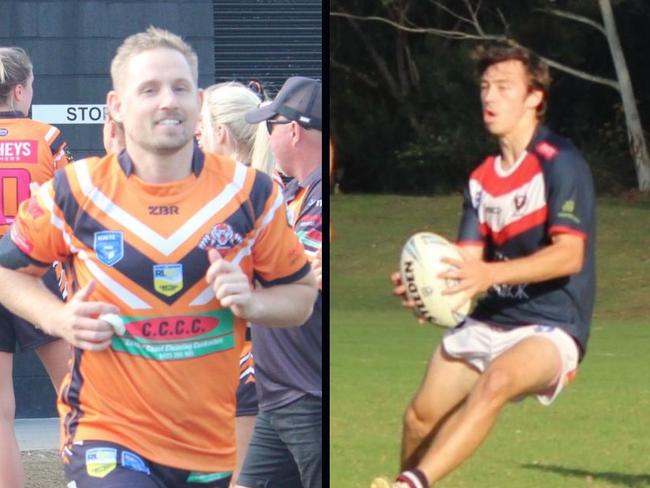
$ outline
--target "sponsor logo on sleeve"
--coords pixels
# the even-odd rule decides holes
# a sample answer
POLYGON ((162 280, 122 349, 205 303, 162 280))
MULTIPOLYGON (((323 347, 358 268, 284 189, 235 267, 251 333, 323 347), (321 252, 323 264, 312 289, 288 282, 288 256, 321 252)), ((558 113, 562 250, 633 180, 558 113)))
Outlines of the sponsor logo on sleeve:
POLYGON ((123 232, 119 231, 101 231, 95 233, 93 247, 96 256, 98 260, 108 266, 113 266, 124 257, 124 253, 123 232))
POLYGON ((117 449, 111 448, 94 448, 88 450, 85 455, 86 471, 89 476, 97 478, 104 478, 117 467, 117 449))
POLYGON ((14 223, 11 228, 10 235, 12 240, 17 247, 24 253, 30 256, 34 246, 33 242, 24 234, 21 224, 19 223, 14 223))
POLYGON ((35 219, 37 219, 45 214, 45 212, 40 205, 36 196, 32 196, 28 203, 27 209, 29 214, 35 219))
POLYGON ((182 264, 162 264, 162 265, 153 265, 154 288, 156 291, 166 296, 171 296, 183 289, 183 268, 182 264))
POLYGON ((564 202, 559 213, 558 212, 558 217, 564 218, 572 221, 580 225, 580 220, 575 214, 575 200, 569 199, 564 202))

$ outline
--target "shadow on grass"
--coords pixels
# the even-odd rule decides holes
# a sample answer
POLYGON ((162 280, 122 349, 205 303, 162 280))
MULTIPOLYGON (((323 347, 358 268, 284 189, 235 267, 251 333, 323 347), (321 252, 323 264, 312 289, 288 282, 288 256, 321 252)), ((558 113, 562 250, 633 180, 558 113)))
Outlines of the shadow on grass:
POLYGON ((597 481, 604 481, 615 485, 638 488, 650 486, 650 473, 646 474, 632 474, 604 471, 587 471, 587 470, 551 465, 526 464, 521 466, 526 469, 536 470, 548 472, 560 475, 566 477, 571 477, 597 481))

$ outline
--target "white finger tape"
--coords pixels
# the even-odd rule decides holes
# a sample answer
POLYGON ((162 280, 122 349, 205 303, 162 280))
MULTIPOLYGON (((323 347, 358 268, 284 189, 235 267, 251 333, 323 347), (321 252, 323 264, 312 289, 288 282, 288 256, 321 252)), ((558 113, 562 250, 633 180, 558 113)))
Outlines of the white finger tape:
POLYGON ((116 314, 110 313, 108 314, 103 314, 98 317, 101 320, 108 322, 113 328, 116 334, 120 336, 124 335, 126 330, 124 322, 122 318, 116 314))

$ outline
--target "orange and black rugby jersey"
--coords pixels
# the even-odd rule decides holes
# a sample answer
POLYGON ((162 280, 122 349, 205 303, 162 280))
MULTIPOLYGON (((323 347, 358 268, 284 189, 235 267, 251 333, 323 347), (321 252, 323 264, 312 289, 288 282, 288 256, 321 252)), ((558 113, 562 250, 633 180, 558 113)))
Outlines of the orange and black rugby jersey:
POLYGON ((62 419, 62 443, 93 439, 116 442, 157 463, 180 469, 215 472, 232 470, 235 464, 235 395, 239 380, 239 367, 246 323, 221 306, 204 278, 209 265, 207 250, 214 247, 227 259, 238 264, 249 277, 265 286, 294 282, 309 272, 309 265, 302 246, 288 224, 280 188, 267 175, 220 156, 205 155, 196 148, 192 163, 193 173, 184 180, 167 184, 146 184, 133 174, 133 165, 126 153, 77 161, 56 175, 53 181, 43 186, 29 204, 22 205, 11 233, 14 244, 33 260, 46 264, 59 259, 70 261, 73 291, 95 279, 97 286, 90 299, 117 304, 128 331, 124 337, 113 336, 111 347, 101 352, 75 351, 71 374, 64 381, 58 409, 62 419))
POLYGON ((68 162, 67 145, 62 139, 59 129, 50 125, 29 119, 19 112, 0 112, 0 236, 4 234, 15 219, 19 204, 30 196, 30 182, 41 184, 53 177, 54 171, 68 162))

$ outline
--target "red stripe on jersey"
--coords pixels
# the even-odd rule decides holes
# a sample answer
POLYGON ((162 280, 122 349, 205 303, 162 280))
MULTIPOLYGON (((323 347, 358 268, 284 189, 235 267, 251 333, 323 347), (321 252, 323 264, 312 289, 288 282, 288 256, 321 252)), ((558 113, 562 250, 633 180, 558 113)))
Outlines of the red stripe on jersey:
POLYGON ((556 225, 549 228, 549 235, 565 234, 569 234, 577 236, 587 240, 587 236, 585 232, 566 226, 556 225))
POLYGON ((491 236, 496 245, 502 245, 509 240, 516 236, 544 223, 547 219, 548 211, 546 205, 544 207, 527 215, 503 228, 500 232, 495 233, 491 236))
POLYGON ((472 173, 471 178, 478 181, 483 190, 494 196, 498 196, 509 193, 518 189, 532 180, 532 178, 541 172, 541 166, 539 160, 535 154, 530 153, 526 155, 519 168, 511 174, 507 176, 500 176, 496 173, 495 168, 496 161, 493 156, 488 157, 483 164, 472 173))

